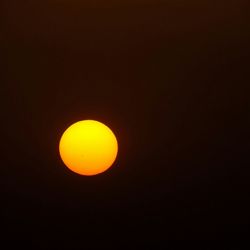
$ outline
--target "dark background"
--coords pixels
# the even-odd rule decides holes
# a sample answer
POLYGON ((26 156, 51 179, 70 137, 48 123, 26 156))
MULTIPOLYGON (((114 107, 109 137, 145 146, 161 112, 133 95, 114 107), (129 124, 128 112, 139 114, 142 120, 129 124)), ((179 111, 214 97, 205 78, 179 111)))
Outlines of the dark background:
POLYGON ((55 244, 71 249, 75 247, 102 247, 108 244, 115 249, 127 244, 133 249, 134 244, 162 244, 169 240, 193 240, 228 239, 248 236, 250 176, 249 163, 249 89, 250 29, 248 1, 174 0, 167 1, 153 0, 98 0, 94 1, 66 0, 21 1, 5 0, 1 2, 1 127, 1 238, 9 243, 23 241, 45 249, 55 244), (86 177, 75 174, 67 169, 59 159, 58 144, 63 131, 71 124, 82 119, 97 119, 112 128, 119 140, 119 156, 113 167, 103 174, 93 177, 86 177))

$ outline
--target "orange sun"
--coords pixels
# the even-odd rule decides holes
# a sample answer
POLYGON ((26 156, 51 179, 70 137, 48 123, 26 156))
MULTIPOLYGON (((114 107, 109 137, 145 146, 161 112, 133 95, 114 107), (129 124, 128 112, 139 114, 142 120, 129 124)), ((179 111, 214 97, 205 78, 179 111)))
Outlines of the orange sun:
POLYGON ((85 121, 80 121, 70 126, 63 134, 60 141, 59 148, 60 155, 65 165, 71 170, 76 173, 89 176, 99 174, 105 171, 112 166, 117 156, 118 150, 118 145, 117 140, 113 132, 105 125, 97 121, 91 120, 83 120, 85 121))

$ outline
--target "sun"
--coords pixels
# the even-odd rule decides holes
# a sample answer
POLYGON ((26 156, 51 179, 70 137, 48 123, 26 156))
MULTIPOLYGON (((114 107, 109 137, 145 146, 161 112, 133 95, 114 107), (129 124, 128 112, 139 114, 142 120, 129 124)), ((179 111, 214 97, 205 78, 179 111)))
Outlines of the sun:
POLYGON ((63 134, 60 141, 59 146, 59 150, 61 158, 64 163, 69 169, 78 174, 83 175, 89 176, 96 175, 102 173, 111 167, 115 160, 117 156, 118 150, 118 143, 116 138, 114 134, 109 127, 100 122, 93 120, 84 120, 75 123, 68 128, 63 134))

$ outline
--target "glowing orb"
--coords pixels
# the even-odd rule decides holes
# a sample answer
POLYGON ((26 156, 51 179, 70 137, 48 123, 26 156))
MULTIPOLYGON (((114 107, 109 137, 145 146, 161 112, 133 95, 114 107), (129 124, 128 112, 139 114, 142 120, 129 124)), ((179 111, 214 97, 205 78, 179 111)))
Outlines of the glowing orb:
POLYGON ((65 165, 71 170, 76 173, 89 176, 99 174, 105 171, 112 166, 117 156, 118 150, 118 145, 117 140, 113 132, 105 125, 97 121, 91 120, 83 120, 85 121, 80 121, 70 126, 63 134, 60 141, 59 148, 60 155, 65 165))

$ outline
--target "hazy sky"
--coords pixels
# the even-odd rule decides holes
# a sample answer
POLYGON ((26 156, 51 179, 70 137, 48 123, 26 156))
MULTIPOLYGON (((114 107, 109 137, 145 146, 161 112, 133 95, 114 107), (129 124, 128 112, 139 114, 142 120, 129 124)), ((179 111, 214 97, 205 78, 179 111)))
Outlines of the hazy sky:
POLYGON ((25 239, 39 246, 50 245, 52 241, 70 246, 95 241, 102 246, 102 242, 110 241, 117 245, 143 243, 161 244, 170 239, 214 239, 232 236, 246 236, 249 219, 249 105, 249 31, 248 1, 145 1, 141 0, 133 1, 69 1, 61 0, 25 1, 3 0, 1 4, 1 94, 1 150, 2 154, 1 175, 3 238, 11 241, 25 239), (61 134, 71 124, 82 119, 94 119, 103 122, 112 128, 118 138, 120 149, 117 162, 108 172, 95 177, 81 177, 69 171, 61 162, 58 152, 58 145, 61 134))

